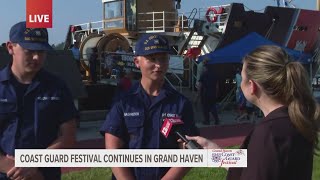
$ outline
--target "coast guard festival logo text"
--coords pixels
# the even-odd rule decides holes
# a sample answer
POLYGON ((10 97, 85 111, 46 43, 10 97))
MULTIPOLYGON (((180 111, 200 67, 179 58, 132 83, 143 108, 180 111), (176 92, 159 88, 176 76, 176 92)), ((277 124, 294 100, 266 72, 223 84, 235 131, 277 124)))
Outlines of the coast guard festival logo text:
POLYGON ((245 149, 214 149, 210 151, 211 157, 209 156, 210 159, 208 164, 212 166, 213 167, 247 167, 247 150, 245 149))
POLYGON ((52 0, 26 0, 26 24, 27 28, 52 28, 52 0))

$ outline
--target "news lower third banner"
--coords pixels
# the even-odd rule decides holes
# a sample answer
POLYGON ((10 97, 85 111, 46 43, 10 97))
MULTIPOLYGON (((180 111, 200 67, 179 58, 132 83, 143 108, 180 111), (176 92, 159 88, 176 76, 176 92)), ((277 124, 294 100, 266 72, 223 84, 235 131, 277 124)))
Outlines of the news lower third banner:
POLYGON ((247 167, 247 149, 200 149, 194 150, 182 149, 180 150, 174 149, 101 149, 15 149, 15 166, 18 167, 247 167))

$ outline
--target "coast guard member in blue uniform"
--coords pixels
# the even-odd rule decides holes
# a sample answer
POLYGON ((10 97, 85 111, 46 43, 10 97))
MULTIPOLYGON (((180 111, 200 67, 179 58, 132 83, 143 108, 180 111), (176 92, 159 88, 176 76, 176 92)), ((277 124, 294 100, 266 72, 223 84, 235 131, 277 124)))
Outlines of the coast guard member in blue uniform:
MULTIPOLYGON (((178 117, 185 123, 181 128, 184 133, 188 135, 195 134, 199 134, 193 119, 193 113, 192 104, 182 95, 165 82, 164 77, 167 71, 169 64, 169 54, 170 49, 166 38, 162 36, 149 34, 142 37, 137 41, 135 52, 136 56, 134 60, 136 67, 140 69, 142 76, 141 81, 134 86, 127 95, 115 104, 109 113, 101 129, 101 133, 105 135, 106 149, 121 149, 125 148, 134 149, 178 149, 179 145, 174 134, 166 138, 160 133, 160 131, 164 118, 169 117, 178 117)), ((121 168, 112 168, 114 178, 121 179, 153 180, 162 179, 181 179, 187 173, 190 168, 182 168, 178 167, 166 168, 121 168)))
POLYGON ((60 179, 61 173, 59 168, 33 168, 14 167, 14 153, 15 149, 49 149, 70 148, 75 142, 75 134, 76 126, 75 119, 78 114, 73 103, 72 96, 63 81, 43 69, 42 66, 46 57, 46 51, 52 49, 48 42, 48 34, 46 29, 42 28, 26 28, 26 22, 21 22, 14 25, 10 31, 10 39, 6 44, 8 51, 12 56, 12 60, 5 68, 0 71, 0 180, 11 179, 30 179, 34 180, 41 179, 60 179))

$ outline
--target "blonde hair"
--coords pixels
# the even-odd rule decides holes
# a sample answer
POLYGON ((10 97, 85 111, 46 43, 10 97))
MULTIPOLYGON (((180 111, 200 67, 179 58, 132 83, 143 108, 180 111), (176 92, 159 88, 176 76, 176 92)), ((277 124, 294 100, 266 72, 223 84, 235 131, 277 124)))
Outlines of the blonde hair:
POLYGON ((288 110, 290 119, 293 124, 304 137, 313 144, 316 149, 318 142, 318 136, 320 113, 319 106, 314 99, 306 70, 301 63, 291 60, 287 53, 282 48, 275 46, 261 46, 246 56, 243 61, 247 64, 245 72, 248 78, 258 83, 263 89, 268 96, 289 107, 288 110))

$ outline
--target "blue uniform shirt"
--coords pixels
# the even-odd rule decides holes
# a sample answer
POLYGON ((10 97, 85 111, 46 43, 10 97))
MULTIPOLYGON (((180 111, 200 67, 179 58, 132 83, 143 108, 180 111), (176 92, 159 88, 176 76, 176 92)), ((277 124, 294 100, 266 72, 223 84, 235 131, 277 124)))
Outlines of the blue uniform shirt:
MULTIPOLYGON (((149 97, 142 87, 140 82, 133 87, 129 93, 114 105, 108 114, 106 120, 101 129, 101 134, 109 133, 122 139, 127 145, 125 148, 134 149, 178 149, 177 137, 174 135, 170 135, 166 139, 160 132, 160 131, 164 118, 169 117, 178 117, 185 122, 181 129, 186 135, 198 135, 198 130, 195 126, 193 118, 193 111, 191 102, 177 91, 172 88, 169 84, 165 83, 158 96, 154 97, 149 97)), ((133 171, 136 178, 140 180, 145 179, 154 179, 152 180, 160 179, 170 168, 132 168, 133 171)))
POLYGON ((74 46, 71 48, 71 50, 73 54, 74 59, 78 60, 79 62, 80 60, 80 52, 79 48, 78 48, 74 46))
MULTIPOLYGON (((15 90, 17 82, 14 77, 11 71, 11 65, 8 65, 7 67, 0 71, 0 150, 2 154, 14 156, 14 149, 45 149, 58 138, 58 134, 60 125, 69 120, 76 118, 78 114, 73 102, 71 94, 62 80, 44 70, 40 70, 35 77, 30 85, 26 89, 24 94, 15 90), (19 93, 21 96, 17 97, 19 93)), ((46 179, 60 179, 60 168, 39 168, 46 179)), ((1 173, 0 174, 0 179, 6 179, 6 175, 1 173)))

